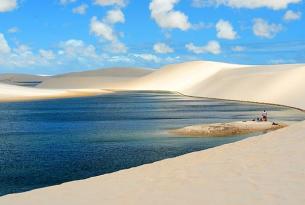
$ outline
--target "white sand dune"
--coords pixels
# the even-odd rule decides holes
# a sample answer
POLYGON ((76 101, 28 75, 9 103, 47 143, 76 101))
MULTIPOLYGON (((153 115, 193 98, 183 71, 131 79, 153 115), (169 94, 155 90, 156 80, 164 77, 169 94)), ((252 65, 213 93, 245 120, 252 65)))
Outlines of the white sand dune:
POLYGON ((8 84, 13 85, 35 85, 49 78, 49 76, 30 75, 28 74, 14 74, 8 73, 6 74, 0 74, 0 83, 8 84))
POLYGON ((65 89, 57 89, 59 90, 51 89, 42 89, 25 87, 13 85, 3 84, 0 83, 0 102, 15 101, 28 100, 41 99, 62 98, 72 97, 87 96, 102 94, 108 93, 111 91, 106 91, 98 89, 75 89, 71 90, 65 89))
POLYGON ((144 90, 157 90, 176 91, 180 91, 188 88, 207 79, 215 74, 220 71, 232 68, 246 67, 241 65, 223 63, 204 61, 195 61, 193 62, 189 62, 178 64, 169 65, 159 69, 152 73, 143 77, 136 79, 123 87, 121 89, 144 90))
POLYGON ((189 88, 181 90, 181 92, 188 95, 235 100, 259 102, 279 104, 286 105, 294 107, 303 108, 305 107, 305 65, 279 65, 277 66, 262 66, 227 70, 223 70, 203 81, 189 88))
POLYGON ((155 71, 151 69, 133 68, 111 68, 107 69, 101 69, 81 72, 77 72, 54 76, 45 81, 36 87, 43 88, 47 88, 82 89, 100 88, 109 89, 118 89, 123 87, 127 83, 135 79, 149 74, 155 71))
MULTIPOLYGON (((5 196, 0 198, 0 204, 9 205, 21 205, 86 204, 191 204, 202 204, 225 205, 248 204, 263 205, 276 204, 303 205, 305 201, 305 121, 264 135, 251 138, 238 142, 221 146, 215 148, 178 157, 135 168, 80 181, 72 182, 20 194, 5 196)), ((117 81, 113 84, 102 85, 98 88, 111 88, 141 90, 167 90, 176 91, 189 95, 216 98, 273 103, 297 107, 305 110, 305 69, 303 65, 260 66, 248 67, 208 62, 191 62, 186 64, 173 65, 127 82, 117 81)), ((27 93, 31 94, 34 90, 22 90, 21 93, 27 93)), ((54 81, 46 87, 55 85, 59 81, 54 81)), ((20 89, 5 87, 6 92, 11 89, 20 89)))

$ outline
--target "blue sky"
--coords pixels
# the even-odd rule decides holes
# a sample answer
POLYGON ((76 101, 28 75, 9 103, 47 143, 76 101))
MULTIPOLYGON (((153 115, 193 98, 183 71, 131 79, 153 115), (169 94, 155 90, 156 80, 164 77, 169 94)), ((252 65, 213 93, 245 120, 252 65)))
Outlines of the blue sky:
POLYGON ((305 37, 304 2, 300 0, 200 0, 48 0, 41 1, 35 0, 0 0, 0 73, 11 72, 45 74, 51 74, 115 66, 159 67, 166 64, 195 60, 209 60, 245 64, 305 63, 305 37))

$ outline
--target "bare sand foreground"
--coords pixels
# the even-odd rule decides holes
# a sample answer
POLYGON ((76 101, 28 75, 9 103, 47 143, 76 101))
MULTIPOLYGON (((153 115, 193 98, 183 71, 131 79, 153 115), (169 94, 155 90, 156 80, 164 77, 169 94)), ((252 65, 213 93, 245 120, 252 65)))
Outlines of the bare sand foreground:
MULTIPOLYGON (((265 205, 276 204, 303 205, 305 201, 305 121, 273 132, 234 143, 199 152, 138 167, 80 181, 77 181, 24 193, 5 196, 0 198, 0 205, 64 205, 68 204, 79 205, 88 204, 92 205, 109 204, 204 204, 223 205, 242 205, 246 204, 265 205)), ((123 84, 117 84, 115 88, 130 90, 168 90, 177 91, 188 95, 217 98, 261 102, 280 104, 299 108, 305 110, 305 65, 288 65, 248 67, 221 64, 209 62, 191 62, 183 64, 166 67, 162 70, 156 71, 123 84)), ((109 89, 112 87, 99 87, 105 89, 109 89)))
POLYGON ((287 127, 287 125, 283 123, 264 122, 250 121, 239 121, 235 122, 221 123, 208 124, 194 125, 181 128, 180 129, 170 130, 170 132, 183 136, 187 136, 208 137, 217 137, 237 135, 244 134, 259 132, 264 132, 271 131, 287 127))

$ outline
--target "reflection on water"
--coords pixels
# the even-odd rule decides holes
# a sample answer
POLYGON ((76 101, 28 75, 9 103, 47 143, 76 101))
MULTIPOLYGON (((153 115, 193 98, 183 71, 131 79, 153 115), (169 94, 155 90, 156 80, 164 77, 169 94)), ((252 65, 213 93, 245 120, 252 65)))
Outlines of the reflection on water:
POLYGON ((69 181, 86 178, 136 166, 179 155, 209 148, 243 139, 248 136, 217 138, 179 138, 168 134, 167 130, 200 123, 210 123, 252 119, 266 109, 269 113, 271 120, 278 120, 291 122, 305 119, 304 114, 300 111, 284 107, 247 103, 243 103, 186 97, 166 92, 121 92, 97 97, 12 103, 0 103, 0 195, 30 190, 36 188, 58 184, 69 181))

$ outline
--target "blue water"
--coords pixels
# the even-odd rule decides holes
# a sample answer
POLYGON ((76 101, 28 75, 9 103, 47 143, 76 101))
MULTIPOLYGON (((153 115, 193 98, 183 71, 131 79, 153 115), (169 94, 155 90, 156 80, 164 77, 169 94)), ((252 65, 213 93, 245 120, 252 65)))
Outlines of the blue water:
POLYGON ((173 93, 161 92, 122 92, 96 97, 27 102, 7 103, 0 103, 0 195, 25 191, 112 172, 196 151, 202 150, 243 139, 247 136, 216 138, 183 138, 170 135, 167 130, 193 124, 202 123, 222 122, 251 119, 259 115, 265 108, 269 113, 271 120, 278 120, 291 122, 305 119, 304 113, 290 108, 266 105, 185 97, 173 93))

